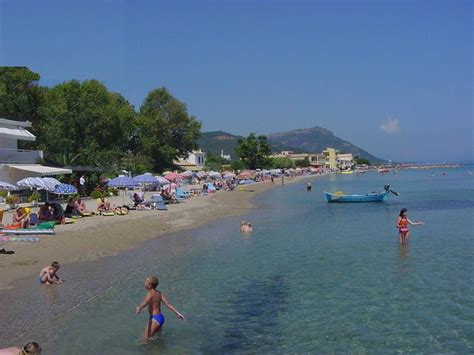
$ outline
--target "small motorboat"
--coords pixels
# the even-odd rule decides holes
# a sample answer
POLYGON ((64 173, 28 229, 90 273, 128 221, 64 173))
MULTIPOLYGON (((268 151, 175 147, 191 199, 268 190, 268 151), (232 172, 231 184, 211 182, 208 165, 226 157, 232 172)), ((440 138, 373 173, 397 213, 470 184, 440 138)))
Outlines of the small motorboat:
POLYGON ((330 193, 325 191, 324 193, 326 198, 328 202, 382 202, 386 201, 390 192, 398 196, 400 193, 390 190, 390 185, 385 185, 383 192, 374 192, 366 194, 353 194, 347 195, 341 192, 330 193))

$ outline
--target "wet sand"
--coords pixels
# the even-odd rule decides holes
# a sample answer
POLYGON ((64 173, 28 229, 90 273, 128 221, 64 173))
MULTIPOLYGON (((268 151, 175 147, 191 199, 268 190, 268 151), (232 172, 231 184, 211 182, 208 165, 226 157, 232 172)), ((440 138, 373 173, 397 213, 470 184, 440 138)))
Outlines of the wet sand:
MULTIPOLYGON (((107 256, 115 255, 125 250, 132 248, 141 242, 162 236, 166 234, 194 228, 219 218, 243 214, 253 207, 251 198, 273 186, 280 186, 280 180, 276 180, 274 185, 269 182, 260 183, 244 186, 233 191, 219 191, 215 193, 193 197, 180 204, 169 205, 169 211, 148 210, 144 211, 132 211, 126 216, 98 216, 81 218, 73 224, 65 225, 57 225, 55 236, 41 236, 40 242, 2 242, 0 247, 16 252, 12 255, 0 255, 0 289, 10 289, 15 288, 15 281, 37 274, 41 268, 56 260, 63 264, 85 261, 94 260, 107 256)), ((121 205, 123 201, 122 195, 110 199, 111 204, 121 205)), ((96 200, 86 200, 87 207, 91 209, 96 207, 96 200)), ((11 211, 4 215, 4 223, 8 223, 11 219, 11 211)), ((298 178, 284 179, 286 183, 297 182, 298 178)))

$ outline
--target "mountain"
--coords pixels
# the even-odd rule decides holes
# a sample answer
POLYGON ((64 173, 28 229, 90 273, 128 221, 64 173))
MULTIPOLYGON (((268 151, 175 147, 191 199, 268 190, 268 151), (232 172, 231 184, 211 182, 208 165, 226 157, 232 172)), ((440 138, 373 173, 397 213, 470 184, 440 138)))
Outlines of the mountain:
POLYGON ((342 153, 351 153, 355 156, 368 159, 373 164, 381 163, 385 160, 376 157, 364 150, 334 135, 333 132, 327 129, 319 127, 312 127, 314 128, 292 130, 292 131, 267 134, 268 141, 273 150, 274 143, 279 146, 283 145, 296 148, 304 152, 320 152, 329 147, 334 148, 342 153))
MULTIPOLYGON (((268 141, 273 152, 279 152, 283 150, 290 150, 296 152, 308 152, 312 153, 317 152, 319 153, 328 147, 334 148, 344 153, 351 153, 356 156, 367 159, 373 163, 380 163, 384 161, 376 157, 356 146, 335 136, 331 131, 324 128, 316 127, 305 129, 299 129, 291 131, 267 134, 268 141)), ((197 143, 200 148, 207 153, 215 155, 220 155, 222 149, 225 154, 230 154, 232 159, 237 158, 234 149, 237 145, 238 139, 243 137, 220 131, 213 131, 211 132, 203 132, 197 143)))
MULTIPOLYGON (((237 158, 234 148, 236 147, 240 138, 244 138, 241 136, 233 135, 229 133, 221 131, 213 131, 209 132, 203 132, 197 142, 198 146, 205 152, 216 156, 220 156, 222 150, 225 155, 231 154, 232 159, 237 158)), ((294 147, 290 147, 283 144, 279 144, 278 142, 274 142, 271 147, 273 152, 279 152, 283 150, 291 150, 296 152, 300 152, 300 150, 294 147)))

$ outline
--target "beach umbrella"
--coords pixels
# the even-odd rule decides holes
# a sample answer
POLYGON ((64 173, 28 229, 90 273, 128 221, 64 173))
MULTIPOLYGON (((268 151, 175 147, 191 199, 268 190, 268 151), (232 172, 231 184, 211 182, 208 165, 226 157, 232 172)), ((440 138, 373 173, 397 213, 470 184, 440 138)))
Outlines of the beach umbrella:
POLYGON ((14 190, 18 190, 18 187, 12 184, 5 182, 0 181, 0 190, 5 190, 9 191, 14 190))
POLYGON ((169 182, 168 180, 161 176, 156 176, 155 178, 157 179, 157 183, 161 185, 168 184, 169 182))
POLYGON ((249 170, 245 170, 241 172, 238 176, 238 178, 243 179, 249 178, 253 176, 253 173, 249 170))
POLYGON ((130 177, 126 176, 119 176, 117 177, 112 179, 107 183, 109 187, 113 187, 120 188, 118 187, 125 188, 129 188, 138 186, 139 184, 130 177))
POLYGON ((192 177, 193 176, 193 172, 189 170, 187 170, 183 172, 182 171, 181 176, 188 178, 192 177))
POLYGON ((171 173, 170 173, 164 176, 166 180, 171 181, 169 182, 181 180, 182 179, 181 175, 175 172, 171 173))
POLYGON ((53 192, 58 185, 61 185, 61 182, 54 178, 50 177, 42 177, 44 178, 39 178, 43 180, 47 188, 46 189, 47 191, 52 192, 53 192))
POLYGON ((165 171, 165 173, 164 171, 162 175, 164 176, 173 173, 170 171, 165 171))
POLYGON ((77 189, 73 186, 69 184, 60 184, 56 186, 56 187, 52 192, 55 194, 64 195, 75 194, 77 193, 77 189))
POLYGON ((18 181, 17 182, 16 184, 21 187, 35 188, 39 190, 43 189, 47 190, 47 186, 44 180, 38 177, 29 177, 18 181))
POLYGON ((146 174, 139 175, 134 177, 133 180, 138 183, 141 184, 154 184, 158 183, 158 182, 157 178, 150 173, 144 173, 146 174))
POLYGON ((209 171, 208 174, 211 178, 214 178, 221 177, 221 174, 218 172, 213 171, 209 171))
MULTIPOLYGON (((107 184, 108 186, 118 188, 132 188, 137 186, 140 185, 131 178, 132 177, 124 176, 118 176, 118 177, 111 179, 107 184)), ((125 190, 123 193, 123 204, 125 204, 125 190)))
POLYGON ((203 171, 201 171, 197 173, 197 177, 201 179, 206 177, 207 175, 207 173, 203 171))
POLYGON ((236 174, 232 172, 227 172, 225 173, 224 173, 223 177, 226 179, 231 179, 237 176, 236 175, 236 174))

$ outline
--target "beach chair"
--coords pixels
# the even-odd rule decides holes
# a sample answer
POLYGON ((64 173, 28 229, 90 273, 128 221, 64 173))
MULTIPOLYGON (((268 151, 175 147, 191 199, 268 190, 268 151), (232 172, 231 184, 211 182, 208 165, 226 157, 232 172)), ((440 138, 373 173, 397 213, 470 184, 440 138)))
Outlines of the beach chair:
POLYGON ((176 195, 178 198, 185 199, 189 198, 191 195, 187 192, 185 192, 182 188, 178 187, 177 189, 176 187, 176 195))
POLYGON ((149 202, 150 202, 154 205, 157 210, 168 210, 168 208, 165 203, 161 195, 157 194, 153 194, 149 202))

